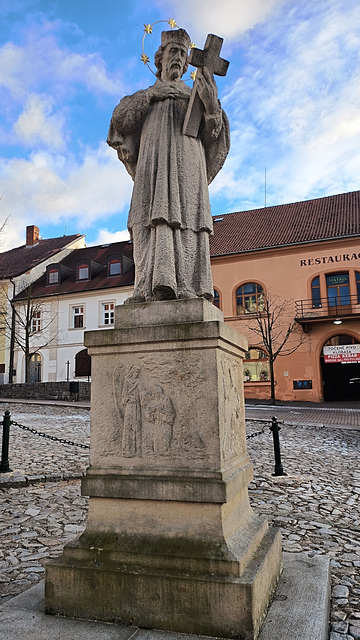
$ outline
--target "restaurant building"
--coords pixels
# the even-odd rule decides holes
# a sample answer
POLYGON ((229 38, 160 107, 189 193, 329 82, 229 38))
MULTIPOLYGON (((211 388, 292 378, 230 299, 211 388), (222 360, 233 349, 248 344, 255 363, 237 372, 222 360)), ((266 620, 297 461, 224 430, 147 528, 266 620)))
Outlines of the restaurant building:
POLYGON ((287 345, 300 345, 291 355, 278 355, 274 363, 277 399, 288 401, 339 401, 360 400, 360 191, 306 201, 228 214, 214 217, 214 235, 211 241, 212 264, 216 303, 224 312, 225 321, 248 337, 249 349, 244 365, 245 398, 268 399, 270 394, 269 358, 263 343, 253 329, 256 316, 264 312, 264 300, 269 297, 275 305, 284 307, 279 318, 284 332, 294 320, 295 325, 287 345))

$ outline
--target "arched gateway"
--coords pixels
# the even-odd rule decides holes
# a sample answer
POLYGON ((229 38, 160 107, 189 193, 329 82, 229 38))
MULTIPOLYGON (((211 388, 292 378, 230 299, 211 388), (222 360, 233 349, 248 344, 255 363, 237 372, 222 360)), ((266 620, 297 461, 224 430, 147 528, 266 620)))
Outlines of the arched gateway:
POLYGON ((360 400, 360 341, 350 335, 342 334, 334 336, 325 343, 321 352, 320 358, 324 389, 324 401, 343 401, 360 400))

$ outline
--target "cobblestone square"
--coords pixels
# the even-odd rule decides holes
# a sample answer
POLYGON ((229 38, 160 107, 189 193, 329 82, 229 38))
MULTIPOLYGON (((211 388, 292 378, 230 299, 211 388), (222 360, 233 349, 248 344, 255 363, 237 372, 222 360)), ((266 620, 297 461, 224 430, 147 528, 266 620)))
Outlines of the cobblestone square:
MULTIPOLYGON (((281 424, 280 438, 283 468, 287 476, 273 477, 274 457, 270 422, 247 420, 247 435, 263 432, 248 439, 248 452, 254 464, 254 480, 250 486, 250 500, 255 511, 267 515, 271 525, 282 529, 284 551, 326 554, 331 558, 332 572, 331 640, 360 640, 360 472, 359 457, 360 431, 298 424, 281 424)), ((75 537, 83 530, 88 500, 80 495, 80 479, 88 463, 89 450, 41 437, 12 424, 9 457, 12 474, 0 474, 0 602, 4 602, 44 578, 44 561, 59 555, 66 541, 75 537)), ((48 435, 85 445, 89 444, 90 410, 72 406, 42 405, 19 403, 10 405, 0 402, 0 413, 10 408, 12 421, 48 435)))

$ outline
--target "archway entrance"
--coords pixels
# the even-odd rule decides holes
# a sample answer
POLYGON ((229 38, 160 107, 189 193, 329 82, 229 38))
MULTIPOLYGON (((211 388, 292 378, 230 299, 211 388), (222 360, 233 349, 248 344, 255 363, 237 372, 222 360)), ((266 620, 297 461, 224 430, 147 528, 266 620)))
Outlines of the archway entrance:
POLYGON ((91 358, 88 353, 87 349, 83 349, 83 350, 77 353, 75 357, 75 377, 86 377, 90 378, 91 374, 91 358))
POLYGON ((321 365, 324 389, 324 400, 328 402, 331 401, 347 401, 360 400, 360 362, 356 361, 356 355, 357 349, 355 349, 355 354, 351 354, 351 348, 346 345, 358 345, 359 341, 348 335, 342 334, 333 337, 325 343, 321 355, 321 365), (324 347, 339 347, 339 349, 325 349, 328 353, 324 355, 324 347), (355 361, 350 360, 355 357, 355 361), (344 349, 340 348, 344 345, 344 349))
POLYGON ((29 363, 29 383, 41 382, 42 374, 41 370, 42 364, 42 359, 40 354, 38 353, 37 353, 33 355, 32 356, 29 363))

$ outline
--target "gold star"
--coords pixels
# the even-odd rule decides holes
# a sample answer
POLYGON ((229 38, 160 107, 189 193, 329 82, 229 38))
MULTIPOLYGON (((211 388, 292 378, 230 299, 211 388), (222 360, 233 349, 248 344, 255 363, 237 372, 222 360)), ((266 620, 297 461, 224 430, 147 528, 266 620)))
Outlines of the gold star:
POLYGON ((196 44, 192 42, 190 45, 190 49, 196 48, 196 44))
POLYGON ((144 24, 145 29, 144 30, 146 34, 152 34, 153 30, 153 28, 151 24, 144 24))
POLYGON ((196 70, 194 70, 190 75, 191 78, 194 82, 196 78, 196 70))
POLYGON ((141 61, 143 61, 145 65, 149 63, 149 61, 150 61, 148 56, 144 53, 141 56, 141 61))
POLYGON ((177 27, 176 20, 174 19, 169 19, 168 24, 170 25, 171 29, 177 27))

